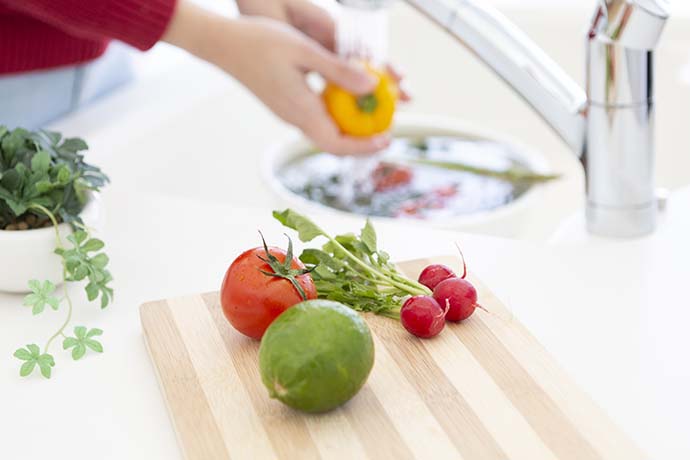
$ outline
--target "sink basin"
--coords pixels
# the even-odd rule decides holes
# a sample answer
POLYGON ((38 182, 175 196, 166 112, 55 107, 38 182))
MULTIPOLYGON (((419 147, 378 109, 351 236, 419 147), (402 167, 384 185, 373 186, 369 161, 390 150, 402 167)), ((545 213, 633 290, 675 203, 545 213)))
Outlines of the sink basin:
MULTIPOLYGON (((540 207, 539 202, 547 199, 548 189, 557 184, 542 184, 534 185, 513 200, 492 209, 449 216, 421 219, 401 217, 372 217, 376 220, 404 220, 412 224, 430 225, 438 228, 464 230, 509 237, 518 235, 532 212, 540 207)), ((512 157, 532 171, 544 174, 557 173, 564 173, 564 171, 554 171, 545 157, 536 151, 514 140, 451 118, 410 114, 401 114, 397 117, 393 130, 394 137, 416 138, 432 136, 445 136, 480 141, 490 141, 507 146, 512 157)), ((286 166, 312 152, 313 148, 307 140, 300 136, 271 148, 266 155, 263 174, 266 183, 272 190, 282 206, 289 207, 310 215, 323 214, 352 215, 352 213, 311 200, 288 187, 283 179, 283 173, 286 166)))

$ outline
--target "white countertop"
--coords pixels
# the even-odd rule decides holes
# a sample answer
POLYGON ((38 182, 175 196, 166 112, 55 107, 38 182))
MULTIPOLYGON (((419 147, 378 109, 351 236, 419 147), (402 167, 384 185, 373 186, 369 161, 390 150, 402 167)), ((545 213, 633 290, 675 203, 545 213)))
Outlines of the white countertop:
MULTIPOLYGON (((0 432, 6 433, 0 444, 1 458, 130 458, 176 458, 179 454, 173 432, 144 344, 137 307, 146 300, 217 289, 228 263, 243 249, 257 245, 257 229, 262 229, 270 241, 280 243, 283 229, 270 218, 270 209, 247 209, 161 196, 133 194, 115 184, 104 195, 108 219, 103 231, 116 280, 116 302, 103 312, 79 300, 74 321, 103 329, 106 353, 75 362, 59 350, 54 350, 57 364, 50 382, 39 378, 19 379, 12 351, 23 342, 43 339, 61 318, 61 313, 49 312, 35 318, 23 307, 19 296, 0 295, 0 389, 0 432)), ((652 239, 603 245, 564 244, 545 246, 492 238, 386 225, 380 226, 380 241, 398 260, 452 252, 455 239, 463 245, 471 268, 496 292, 582 386, 655 458, 690 458, 690 441, 686 433, 690 408, 690 363, 687 358, 690 336, 686 331, 690 318, 689 304, 684 291, 690 247, 684 240, 690 232, 690 189, 673 197, 666 226, 652 239)), ((356 220, 329 220, 323 226, 336 230, 355 229, 361 223, 356 220)))

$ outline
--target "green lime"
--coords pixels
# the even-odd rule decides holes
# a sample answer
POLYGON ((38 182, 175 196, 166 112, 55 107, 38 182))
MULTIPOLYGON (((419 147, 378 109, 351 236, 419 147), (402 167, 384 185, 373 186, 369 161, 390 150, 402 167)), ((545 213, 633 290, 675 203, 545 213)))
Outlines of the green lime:
POLYGON ((343 404, 353 397, 363 386, 373 366, 374 360, 374 346, 371 333, 366 323, 356 312, 337 302, 322 300, 309 300, 296 305, 283 312, 267 329, 261 341, 259 357, 262 380, 272 398, 276 398, 291 407, 307 412, 325 412, 343 404))

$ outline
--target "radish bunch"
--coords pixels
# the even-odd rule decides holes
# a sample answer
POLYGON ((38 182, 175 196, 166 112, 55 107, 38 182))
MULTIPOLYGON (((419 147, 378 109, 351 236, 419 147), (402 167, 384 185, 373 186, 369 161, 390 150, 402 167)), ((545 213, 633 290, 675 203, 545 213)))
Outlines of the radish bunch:
POLYGON ((463 276, 457 276, 449 267, 439 264, 427 266, 420 274, 418 281, 433 291, 432 296, 420 295, 409 298, 402 307, 400 313, 400 318, 403 325, 410 333, 422 338, 428 338, 436 336, 443 330, 446 321, 458 322, 469 318, 479 306, 477 302, 477 292, 474 286, 465 279, 467 274, 466 265, 463 256, 463 276))

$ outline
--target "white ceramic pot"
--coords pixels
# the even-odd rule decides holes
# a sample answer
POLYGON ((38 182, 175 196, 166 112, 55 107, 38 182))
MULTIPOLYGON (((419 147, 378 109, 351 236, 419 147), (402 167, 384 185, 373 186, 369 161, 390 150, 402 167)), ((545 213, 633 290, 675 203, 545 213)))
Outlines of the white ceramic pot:
MULTIPOLYGON (((374 221, 404 221, 412 225, 431 225, 437 228, 468 231, 506 237, 512 237, 519 235, 531 212, 535 211, 542 186, 536 185, 512 202, 493 210, 445 219, 424 220, 376 217, 374 221)), ((546 174, 552 173, 548 162, 544 156, 513 139, 487 132, 469 124, 445 117, 408 114, 397 114, 392 133, 401 136, 452 136, 483 140, 490 140, 509 145, 518 157, 535 172, 546 174)), ((267 152, 263 168, 263 175, 268 187, 276 194, 280 201, 280 205, 293 208, 308 215, 352 215, 343 211, 337 210, 307 199, 294 193, 285 187, 277 175, 283 165, 296 157, 303 155, 313 149, 308 140, 302 137, 297 137, 274 147, 267 152)))
MULTIPOLYGON (((28 292, 27 282, 32 279, 41 280, 49 280, 59 285, 62 279, 62 266, 60 257, 53 253, 56 246, 56 238, 53 226, 44 228, 21 231, 10 231, 0 230, 0 291, 14 293, 23 293, 28 292)), ((90 194, 89 200, 81 214, 82 219, 87 226, 93 228, 98 228, 101 222, 101 215, 100 200, 97 194, 90 194)), ((68 224, 60 224, 59 228, 63 243, 66 243, 66 237, 73 232, 68 224)))

